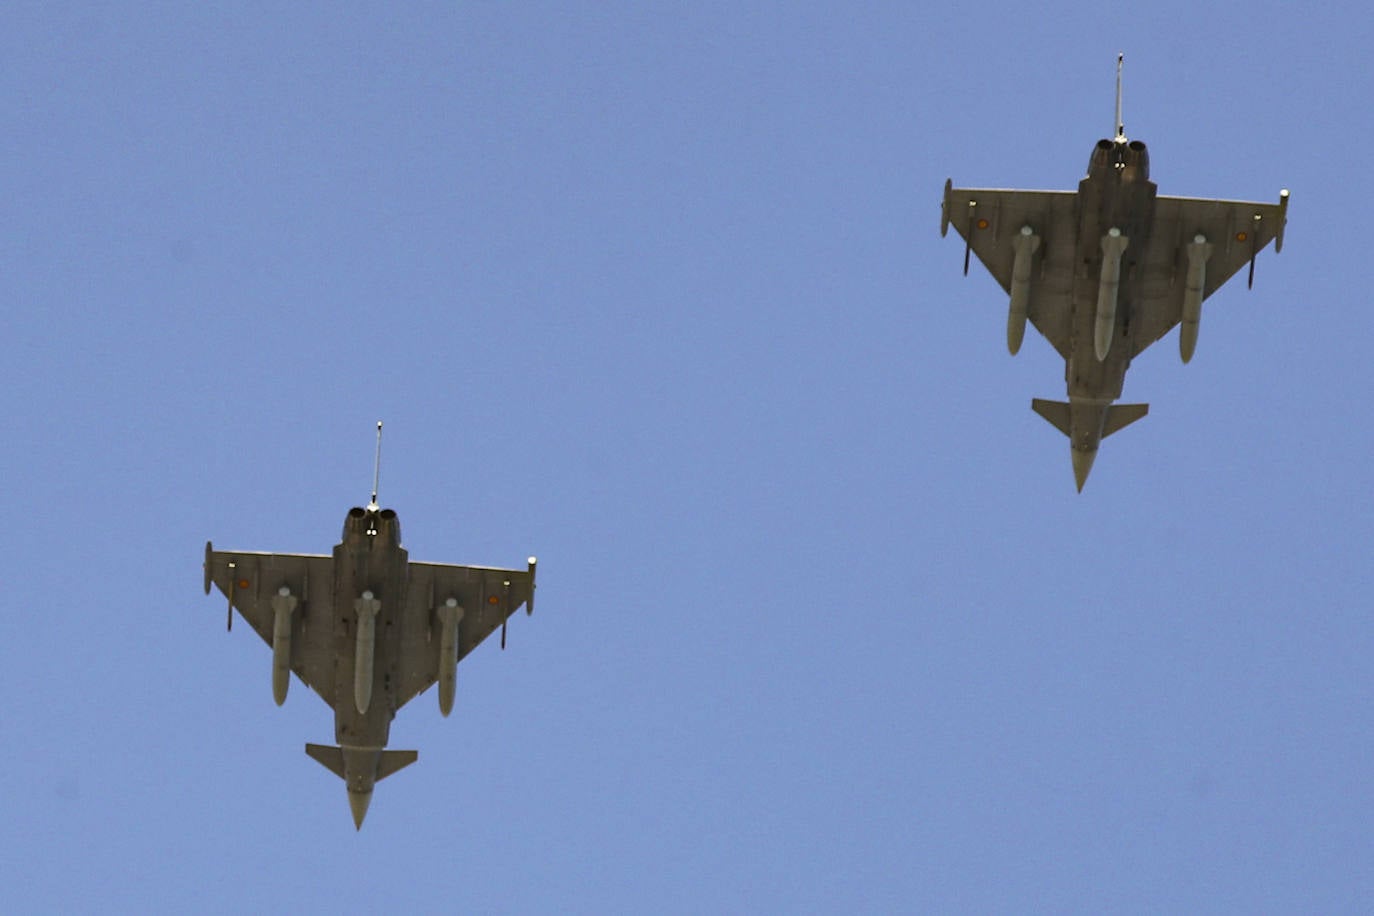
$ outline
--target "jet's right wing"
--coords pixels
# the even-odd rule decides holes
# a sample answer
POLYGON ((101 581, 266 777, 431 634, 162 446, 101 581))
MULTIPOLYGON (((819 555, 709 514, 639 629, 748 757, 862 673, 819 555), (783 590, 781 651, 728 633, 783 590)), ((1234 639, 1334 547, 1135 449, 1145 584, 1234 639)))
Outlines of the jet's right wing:
POLYGON ((1039 240, 1033 257, 1027 316, 1041 334, 1067 359, 1070 351, 1071 299, 1074 270, 1076 225, 1075 192, 953 188, 947 180, 942 205, 942 236, 951 225, 966 241, 965 274, 970 252, 976 255, 1008 295, 1011 291, 1014 257, 1013 239, 1027 226, 1039 240))
POLYGON ((1204 270, 1203 297, 1204 301, 1247 264, 1253 265, 1255 256, 1273 240, 1276 252, 1281 248, 1286 218, 1288 191, 1283 191, 1277 204, 1255 202, 1158 196, 1155 203, 1155 214, 1145 268, 1145 278, 1134 353, 1141 352, 1181 322, 1189 267, 1187 252, 1189 243, 1199 239, 1210 247, 1204 270))
POLYGON ((397 708, 435 683, 439 675, 438 609, 450 598, 464 611, 457 628, 457 656, 459 661, 506 622, 508 618, 523 606, 532 611, 534 584, 534 566, 521 570, 411 562, 409 566, 409 581, 402 649, 402 660, 397 695, 397 708))

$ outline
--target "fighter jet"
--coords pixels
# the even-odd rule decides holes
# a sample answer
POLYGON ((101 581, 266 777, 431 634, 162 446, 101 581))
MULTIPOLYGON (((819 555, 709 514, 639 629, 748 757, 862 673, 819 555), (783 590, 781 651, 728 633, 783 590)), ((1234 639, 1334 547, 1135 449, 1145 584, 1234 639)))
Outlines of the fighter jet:
POLYGON ((953 188, 951 180, 945 183, 941 220, 942 237, 952 225, 965 240, 964 274, 972 251, 1011 297, 1006 339, 1011 354, 1018 353, 1028 318, 1066 361, 1067 403, 1033 398, 1031 407, 1070 439, 1074 479, 1081 493, 1101 440, 1147 414, 1148 404, 1117 404, 1131 359, 1180 324, 1180 357, 1187 364, 1196 347, 1202 303, 1249 261, 1249 283, 1253 286, 1255 257, 1272 239, 1276 253, 1282 247, 1289 191, 1281 190, 1278 204, 1158 196, 1149 175, 1148 150, 1143 142, 1126 138, 1121 115, 1121 55, 1117 62, 1115 137, 1098 140, 1077 191, 1027 191, 953 188))
POLYGON ((277 705, 285 702, 292 671, 334 709, 337 747, 306 743, 306 753, 345 781, 355 827, 360 830, 375 784, 418 759, 416 751, 385 750, 393 717, 403 705, 437 681, 440 712, 447 717, 453 707, 457 664, 499 626, 504 650, 507 619, 523 605, 529 615, 533 611, 536 561, 532 556, 525 570, 462 566, 411 562, 401 542, 398 514, 377 504, 382 423, 378 423, 377 461, 370 504, 347 511, 341 541, 329 556, 217 551, 206 542, 203 584, 208 595, 212 582, 228 599, 227 626, 231 630, 235 608, 272 649, 272 690, 277 705))

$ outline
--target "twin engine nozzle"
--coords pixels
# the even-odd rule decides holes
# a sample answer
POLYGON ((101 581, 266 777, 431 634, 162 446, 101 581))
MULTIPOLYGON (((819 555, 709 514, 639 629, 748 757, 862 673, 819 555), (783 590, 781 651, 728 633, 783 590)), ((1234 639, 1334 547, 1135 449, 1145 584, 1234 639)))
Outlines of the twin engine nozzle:
POLYGON ((381 538, 391 545, 400 546, 401 536, 398 517, 395 510, 358 507, 349 510, 343 529, 343 538, 345 542, 362 537, 381 538))
POLYGON ((1149 175, 1149 158, 1146 144, 1138 140, 1127 141, 1124 137, 1119 137, 1115 140, 1104 138, 1097 142, 1091 155, 1088 171, 1089 175, 1109 173, 1120 171, 1123 177, 1132 180, 1147 180, 1149 175))

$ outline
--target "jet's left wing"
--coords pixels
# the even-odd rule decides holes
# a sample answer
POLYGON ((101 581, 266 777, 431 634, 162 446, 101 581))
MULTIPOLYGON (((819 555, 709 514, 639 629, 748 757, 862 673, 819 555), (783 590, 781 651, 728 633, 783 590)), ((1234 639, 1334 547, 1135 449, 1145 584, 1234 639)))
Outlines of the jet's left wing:
POLYGON ((1030 284, 1027 316, 1041 334, 1067 359, 1071 344, 1071 298, 1074 273, 1076 218, 1074 192, 954 188, 947 180, 942 205, 942 236, 951 225, 966 241, 965 274, 970 252, 975 254, 1006 292, 1011 293, 1015 256, 1014 239, 1027 228, 1036 239, 1030 262, 1030 284))
POLYGON ((269 646, 273 646, 275 617, 274 597, 296 599, 290 607, 291 632, 290 645, 290 668, 332 708, 334 704, 334 667, 332 610, 333 558, 329 556, 216 551, 207 542, 205 560, 205 588, 208 595, 212 583, 228 598, 230 603, 269 646), (285 588, 288 595, 279 594, 285 588))
POLYGON ((1288 195, 1284 190, 1278 204, 1157 196, 1146 261, 1141 306, 1136 317, 1133 356, 1147 348, 1181 321, 1192 258, 1202 257, 1202 297, 1204 301, 1248 263, 1253 271, 1254 257, 1273 240, 1276 251, 1281 250, 1288 195), (1190 254, 1190 243, 1206 246, 1190 254))
POLYGON ((457 657, 460 661, 522 606, 532 613, 535 574, 533 562, 527 570, 420 563, 410 563, 397 699, 397 709, 438 680, 440 659, 439 610, 451 598, 462 611, 457 630, 457 657))

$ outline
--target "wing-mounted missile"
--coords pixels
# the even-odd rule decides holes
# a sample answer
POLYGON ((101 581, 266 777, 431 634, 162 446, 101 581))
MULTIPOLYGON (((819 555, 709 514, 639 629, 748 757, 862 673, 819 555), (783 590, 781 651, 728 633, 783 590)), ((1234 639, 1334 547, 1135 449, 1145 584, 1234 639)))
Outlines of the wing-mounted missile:
POLYGON ((1102 362, 1109 353, 1115 328, 1122 256, 1129 243, 1128 237, 1124 236, 1119 228, 1113 227, 1101 238, 1101 248, 1103 256, 1096 313, 1094 345, 1096 358, 1102 362))
POLYGON ((1194 354, 1198 336, 1201 308, 1205 290, 1206 265, 1215 247, 1199 232, 1185 248, 1188 263, 1185 284, 1180 326, 1180 354, 1183 363, 1188 363, 1194 354))
POLYGON ((1013 355, 1017 354, 1023 341, 1029 301, 1033 257, 1040 245, 1041 240, 1030 225, 1023 225, 1020 231, 1012 240, 1014 255, 1010 292, 1010 303, 1007 328, 1007 341, 1009 352, 1013 355))

